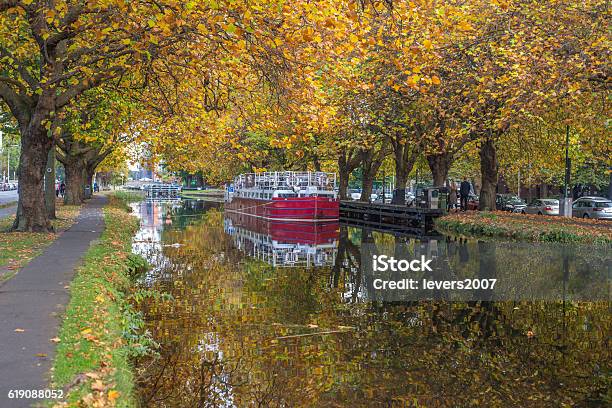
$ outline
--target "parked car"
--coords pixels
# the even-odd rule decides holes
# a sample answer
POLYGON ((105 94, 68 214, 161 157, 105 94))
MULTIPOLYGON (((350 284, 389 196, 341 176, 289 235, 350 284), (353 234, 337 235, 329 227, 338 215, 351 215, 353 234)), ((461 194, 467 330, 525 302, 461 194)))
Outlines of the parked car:
POLYGON ((601 219, 612 219, 612 200, 602 197, 582 197, 575 201, 572 208, 573 217, 601 219))
POLYGON ((527 205, 526 202, 519 197, 515 195, 509 194, 496 194, 496 209, 502 211, 516 212, 520 212, 527 205))
POLYGON ((559 215, 559 199, 535 199, 520 211, 524 214, 549 215, 555 216, 559 215))
POLYGON ((351 200, 359 200, 361 196, 361 192, 360 190, 352 189, 348 192, 351 200))
MULTIPOLYGON (((389 202, 390 204, 393 197, 393 194, 389 192, 386 192, 384 193, 385 203, 389 204, 389 202)), ((383 195, 382 192, 378 192, 380 193, 376 193, 376 202, 382 203, 383 199, 383 195)))
POLYGON ((17 183, 11 182, 3 182, 5 183, 0 183, 0 191, 9 191, 16 190, 18 187, 17 183))

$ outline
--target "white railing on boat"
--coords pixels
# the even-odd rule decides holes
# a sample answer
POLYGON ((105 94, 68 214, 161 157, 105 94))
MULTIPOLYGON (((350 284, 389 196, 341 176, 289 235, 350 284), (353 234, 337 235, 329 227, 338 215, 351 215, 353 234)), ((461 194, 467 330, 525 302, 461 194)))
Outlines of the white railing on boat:
POLYGON ((334 190, 336 187, 336 174, 323 172, 299 172, 285 171, 283 172, 272 172, 250 173, 242 174, 234 179, 234 188, 239 189, 250 188, 268 190, 297 187, 301 189, 305 189, 314 187, 318 190, 334 190))

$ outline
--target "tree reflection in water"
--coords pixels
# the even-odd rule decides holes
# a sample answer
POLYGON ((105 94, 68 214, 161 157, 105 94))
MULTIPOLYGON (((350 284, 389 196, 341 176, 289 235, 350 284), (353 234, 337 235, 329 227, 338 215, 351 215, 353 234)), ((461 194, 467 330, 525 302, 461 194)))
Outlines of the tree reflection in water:
MULTIPOLYGON (((246 257, 234 247, 232 239, 223 232, 223 213, 211 209, 200 222, 163 232, 163 241, 181 246, 163 246, 164 258, 172 260, 154 286, 173 295, 174 301, 150 300, 141 305, 154 339, 160 343, 159 356, 139 361, 140 391, 145 407, 312 407, 385 407, 428 406, 453 407, 492 406, 514 407, 605 406, 610 403, 609 303, 535 302, 497 302, 485 301, 461 303, 438 301, 387 302, 369 299, 370 279, 363 275, 362 252, 364 241, 378 246, 396 242, 398 254, 433 250, 447 254, 455 268, 474 271, 479 277, 492 277, 499 272, 499 265, 514 265, 516 257, 502 246, 495 247, 453 238, 440 240, 425 249, 419 241, 340 226, 337 256, 332 266, 321 268, 276 268, 246 257)), ((550 274, 563 273, 550 266, 550 274)))

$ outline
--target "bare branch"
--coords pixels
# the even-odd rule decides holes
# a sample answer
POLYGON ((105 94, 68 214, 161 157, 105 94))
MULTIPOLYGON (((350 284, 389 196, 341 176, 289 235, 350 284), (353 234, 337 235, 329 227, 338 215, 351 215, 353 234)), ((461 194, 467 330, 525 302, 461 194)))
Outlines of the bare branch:
POLYGON ((1 81, 0 82, 0 98, 2 98, 8 106, 11 111, 13 115, 17 120, 21 128, 25 128, 29 120, 30 114, 30 107, 26 100, 18 94, 9 86, 1 81))
POLYGON ((19 3, 19 1, 17 0, 0 0, 0 12, 3 12, 17 6, 19 3))

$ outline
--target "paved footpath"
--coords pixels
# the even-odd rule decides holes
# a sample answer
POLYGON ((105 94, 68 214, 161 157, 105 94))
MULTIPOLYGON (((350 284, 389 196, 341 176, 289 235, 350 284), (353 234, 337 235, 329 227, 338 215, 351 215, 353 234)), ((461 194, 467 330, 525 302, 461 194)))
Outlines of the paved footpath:
POLYGON ((6 217, 14 215, 16 212, 17 206, 15 205, 16 206, 12 206, 4 208, 0 208, 0 219, 6 217))
POLYGON ((64 232, 40 255, 19 271, 17 275, 0 286, 0 408, 27 407, 42 400, 8 399, 8 390, 35 390, 48 389, 49 372, 55 352, 55 344, 49 340, 57 336, 62 313, 69 299, 68 286, 74 275, 75 270, 93 240, 99 238, 104 226, 102 209, 107 200, 105 196, 94 196, 82 210, 75 224, 68 230, 64 232))
MULTIPOLYGON (((0 206, 11 203, 16 203, 18 200, 18 194, 16 189, 11 191, 0 191, 0 206)), ((15 214, 17 206, 15 204, 5 208, 0 208, 0 218, 2 218, 13 215, 15 214)))
POLYGON ((11 190, 9 191, 0 191, 0 205, 4 204, 18 201, 18 194, 17 190, 11 190))

